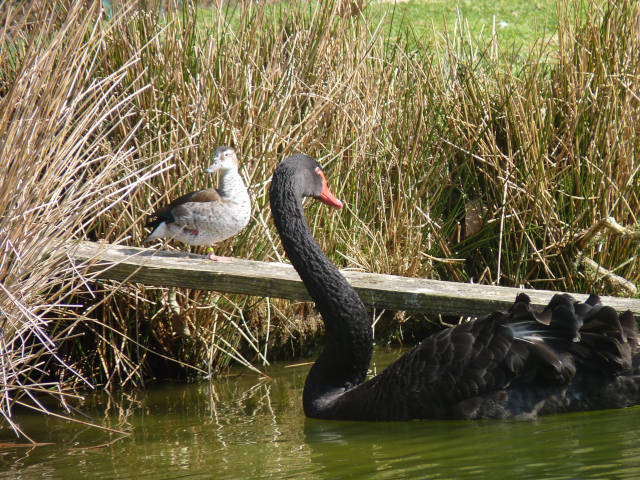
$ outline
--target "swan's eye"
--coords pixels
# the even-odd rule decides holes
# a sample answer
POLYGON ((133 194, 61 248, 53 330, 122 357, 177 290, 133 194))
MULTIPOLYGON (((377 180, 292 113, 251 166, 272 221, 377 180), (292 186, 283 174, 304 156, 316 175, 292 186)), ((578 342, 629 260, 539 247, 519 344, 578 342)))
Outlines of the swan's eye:
POLYGON ((321 179, 323 187, 327 184, 325 175, 321 167, 319 167, 319 166, 315 168, 314 173, 321 179))

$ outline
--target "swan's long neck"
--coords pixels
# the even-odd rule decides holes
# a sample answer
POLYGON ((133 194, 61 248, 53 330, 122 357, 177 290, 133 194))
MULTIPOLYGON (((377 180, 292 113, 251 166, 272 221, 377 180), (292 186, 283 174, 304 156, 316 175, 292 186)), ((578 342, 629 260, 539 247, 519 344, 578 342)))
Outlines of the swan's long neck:
POLYGON ((334 399, 346 390, 364 381, 370 363, 373 346, 372 330, 365 307, 357 294, 336 267, 332 264, 313 237, 305 219, 300 198, 295 193, 294 187, 282 186, 271 191, 271 206, 274 220, 282 241, 283 246, 292 264, 300 276, 317 307, 324 321, 327 335, 325 349, 313 366, 307 378, 303 395, 304 412, 309 416, 320 416, 324 407, 329 407, 334 399))

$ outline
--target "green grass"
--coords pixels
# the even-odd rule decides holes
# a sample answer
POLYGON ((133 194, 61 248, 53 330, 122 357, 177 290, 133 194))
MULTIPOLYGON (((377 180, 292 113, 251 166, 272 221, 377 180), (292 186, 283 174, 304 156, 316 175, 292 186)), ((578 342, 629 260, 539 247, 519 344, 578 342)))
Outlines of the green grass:
POLYGON ((460 18, 468 27, 468 32, 472 39, 488 40, 494 32, 498 35, 500 43, 505 46, 528 47, 540 39, 554 35, 557 28, 557 0, 524 1, 520 0, 466 0, 462 1, 426 0, 412 0, 405 3, 383 2, 372 2, 369 7, 373 20, 384 18, 385 28, 390 30, 390 36, 397 37, 408 31, 427 44, 432 43, 434 31, 438 35, 456 35, 457 22, 460 18))
MULTIPOLYGON (((382 26, 385 38, 408 43, 410 47, 417 48, 443 41, 445 35, 455 37, 460 34, 460 27, 475 42, 486 44, 495 32, 501 47, 508 49, 529 49, 537 42, 554 37, 557 30, 558 0, 523 1, 519 0, 466 0, 462 1, 426 0, 411 0, 407 2, 364 1, 361 11, 354 16, 363 16, 372 28, 382 26)), ((212 11, 216 7, 201 7, 199 15, 199 25, 204 29, 213 23, 212 11)), ((235 27, 238 23, 239 8, 237 4, 224 8, 228 21, 235 27)), ((260 7, 280 12, 289 8, 289 2, 280 2, 276 1, 260 7)), ((309 12, 316 3, 310 2, 309 12)))

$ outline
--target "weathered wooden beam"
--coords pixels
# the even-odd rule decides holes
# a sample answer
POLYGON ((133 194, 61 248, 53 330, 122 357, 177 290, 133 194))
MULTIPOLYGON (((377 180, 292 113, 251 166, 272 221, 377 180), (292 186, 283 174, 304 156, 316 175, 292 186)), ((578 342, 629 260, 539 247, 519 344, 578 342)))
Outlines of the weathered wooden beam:
MULTIPOLYGON (((235 259, 231 262, 213 262, 201 256, 180 252, 173 252, 89 242, 81 242, 68 252, 80 268, 100 279, 134 282, 157 286, 171 286, 240 294, 308 301, 309 297, 305 288, 294 269, 288 264, 235 259)), ((517 294, 524 291, 529 295, 534 305, 544 306, 556 292, 530 289, 524 290, 513 288, 451 282, 343 270, 345 276, 358 293, 367 307, 372 308, 450 315, 477 316, 508 307, 512 304, 517 294)), ((640 317, 640 299, 612 297, 602 297, 603 302, 619 311, 631 310, 636 317, 640 317)), ((573 294, 576 298, 585 299, 587 295, 573 294)))

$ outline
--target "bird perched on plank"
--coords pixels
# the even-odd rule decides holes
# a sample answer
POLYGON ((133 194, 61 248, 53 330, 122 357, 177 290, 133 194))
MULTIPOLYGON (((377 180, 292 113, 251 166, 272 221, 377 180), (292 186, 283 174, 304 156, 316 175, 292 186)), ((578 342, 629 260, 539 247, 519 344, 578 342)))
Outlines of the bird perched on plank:
MULTIPOLYGON (((238 171, 238 161, 235 149, 229 146, 219 146, 212 155, 213 162, 206 170, 209 174, 221 170, 221 180, 218 188, 204 189, 188 193, 178 198, 149 216, 146 225, 154 230, 143 240, 143 244, 160 238, 174 239, 189 245, 211 245, 226 239, 240 232, 248 223, 251 210, 250 198, 245 184, 238 171)), ((229 257, 218 256, 211 252, 206 257, 214 261, 231 261, 229 257)))

